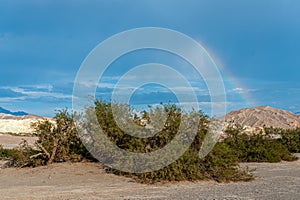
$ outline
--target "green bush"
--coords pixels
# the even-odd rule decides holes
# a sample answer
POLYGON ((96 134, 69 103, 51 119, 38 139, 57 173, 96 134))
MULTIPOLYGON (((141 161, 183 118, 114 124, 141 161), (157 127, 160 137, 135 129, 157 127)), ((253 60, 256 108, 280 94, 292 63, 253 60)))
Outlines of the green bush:
POLYGON ((71 115, 67 110, 62 110, 57 113, 53 121, 41 121, 33 124, 34 131, 33 135, 39 137, 35 144, 35 147, 29 147, 26 141, 25 141, 18 146, 20 147, 13 149, 6 149, 0 148, 0 158, 6 158, 10 159, 9 166, 20 167, 29 166, 33 167, 43 165, 50 164, 53 162, 59 162, 72 161, 76 162, 81 160, 86 159, 93 161, 95 160, 86 149, 82 143, 77 133, 76 128, 74 123, 74 119, 75 115, 71 115))
POLYGON ((86 159, 93 159, 82 143, 79 137, 74 123, 74 119, 75 115, 70 114, 67 110, 62 110, 57 113, 54 119, 54 122, 48 121, 43 121, 33 124, 34 130, 34 135, 38 137, 36 144, 38 154, 33 156, 34 160, 43 165, 46 164, 51 164, 52 162, 79 161, 86 159))
POLYGON ((12 149, 4 149, 2 145, 0 145, 0 159, 11 158, 14 152, 14 150, 12 149))
POLYGON ((227 136, 224 141, 227 146, 232 149, 235 154, 241 162, 279 162, 282 160, 288 161, 292 161, 298 158, 292 155, 292 154, 286 146, 282 144, 281 140, 276 140, 269 137, 268 138, 269 134, 274 134, 274 132, 266 132, 266 135, 260 134, 252 135, 248 135, 242 132, 242 126, 238 126, 234 128, 229 126, 225 132, 227 136))
POLYGON ((21 167, 32 166, 36 166, 37 163, 33 160, 32 161, 31 156, 38 152, 32 149, 32 148, 28 146, 27 142, 24 140, 19 146, 18 148, 10 149, 5 149, 2 147, 0 147, 0 159, 8 159, 9 161, 6 165, 9 167, 21 167))
POLYGON ((283 145, 287 147, 290 152, 296 153, 300 153, 300 128, 296 128, 298 129, 284 130, 283 129, 280 133, 282 137, 281 142, 283 145))
MULTIPOLYGON (((127 173, 112 169, 108 167, 108 171, 120 175, 132 177, 140 182, 147 183, 154 183, 160 181, 180 181, 187 180, 191 181, 207 179, 212 179, 218 181, 227 181, 250 180, 254 177, 249 173, 238 169, 238 160, 229 147, 221 143, 218 143, 210 154, 209 154, 203 159, 199 159, 199 151, 204 137, 208 130, 208 125, 209 119, 201 112, 197 114, 200 122, 198 132, 192 144, 188 149, 178 160, 162 169, 155 171, 143 173, 127 173)), ((95 108, 98 119, 98 121, 107 137, 119 147, 129 151, 141 153, 154 151, 163 147, 171 141, 177 133, 178 128, 180 124, 181 115, 181 111, 176 105, 168 105, 163 108, 169 114, 165 124, 164 128, 154 136, 149 138, 137 138, 126 134, 116 125, 113 116, 111 103, 96 101, 95 103, 96 107, 95 108)), ((155 113, 160 112, 159 108, 152 108, 149 112, 155 113)), ((185 115, 193 115, 196 114, 192 112, 185 115)), ((149 115, 144 112, 144 117, 149 115)))
POLYGON ((250 172, 246 170, 242 170, 238 168, 238 161, 234 155, 228 147, 221 143, 218 143, 215 147, 212 152, 207 155, 204 159, 199 159, 197 150, 190 149, 183 154, 180 158, 173 163, 157 171, 148 172, 144 173, 128 173, 122 172, 115 170, 107 170, 119 175, 124 175, 128 177, 132 177, 139 182, 146 183, 150 183, 174 181, 186 181, 209 180, 214 180, 219 182, 238 181, 248 181, 253 180, 253 176, 250 172))

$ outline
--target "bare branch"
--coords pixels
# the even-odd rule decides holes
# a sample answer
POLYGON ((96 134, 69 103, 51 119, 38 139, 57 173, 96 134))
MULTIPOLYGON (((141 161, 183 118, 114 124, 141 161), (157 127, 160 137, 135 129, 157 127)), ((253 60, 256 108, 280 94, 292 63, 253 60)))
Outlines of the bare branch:
POLYGON ((36 144, 43 152, 48 158, 49 160, 51 156, 50 154, 41 144, 36 142, 36 144))
POLYGON ((56 153, 58 146, 59 138, 55 138, 53 145, 52 153, 51 156, 50 156, 48 161, 47 164, 51 164, 53 161, 56 155, 56 153))
POLYGON ((43 153, 40 153, 30 156, 30 160, 31 159, 35 158, 41 155, 43 155, 43 153))

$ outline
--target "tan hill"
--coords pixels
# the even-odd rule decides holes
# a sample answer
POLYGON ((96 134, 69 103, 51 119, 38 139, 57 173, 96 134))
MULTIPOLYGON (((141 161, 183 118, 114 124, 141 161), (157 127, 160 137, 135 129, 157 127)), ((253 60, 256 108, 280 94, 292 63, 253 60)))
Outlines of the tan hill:
POLYGON ((0 133, 6 133, 25 134, 29 134, 33 132, 32 127, 31 129, 31 124, 36 122, 45 120, 51 118, 42 117, 34 115, 16 116, 13 115, 0 113, 0 133))
POLYGON ((274 108, 273 107, 265 106, 258 106, 260 107, 250 108, 246 108, 228 113, 225 117, 225 121, 230 124, 239 124, 243 126, 248 126, 253 128, 260 127, 269 127, 289 129, 292 128, 300 127, 300 115, 298 115, 288 111, 274 108))

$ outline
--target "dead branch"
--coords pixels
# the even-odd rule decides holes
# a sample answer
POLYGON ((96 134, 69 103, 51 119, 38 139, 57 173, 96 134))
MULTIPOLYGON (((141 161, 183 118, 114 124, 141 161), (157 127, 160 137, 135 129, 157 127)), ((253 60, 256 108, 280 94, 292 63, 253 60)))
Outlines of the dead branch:
POLYGON ((49 160, 51 156, 50 154, 41 144, 36 142, 36 144, 43 152, 48 158, 49 160))

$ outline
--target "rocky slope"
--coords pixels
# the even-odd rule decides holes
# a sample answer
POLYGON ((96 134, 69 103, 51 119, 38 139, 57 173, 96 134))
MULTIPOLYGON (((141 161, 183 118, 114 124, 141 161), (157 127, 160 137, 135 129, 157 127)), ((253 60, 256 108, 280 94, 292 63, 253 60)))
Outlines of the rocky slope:
POLYGON ((300 127, 300 115, 295 114, 291 112, 284 110, 282 110, 267 106, 258 106, 260 107, 250 108, 246 108, 228 113, 225 117, 226 122, 230 124, 239 124, 243 126, 246 126, 254 128, 257 127, 265 127, 263 126, 269 127, 289 129, 292 128, 300 127))

